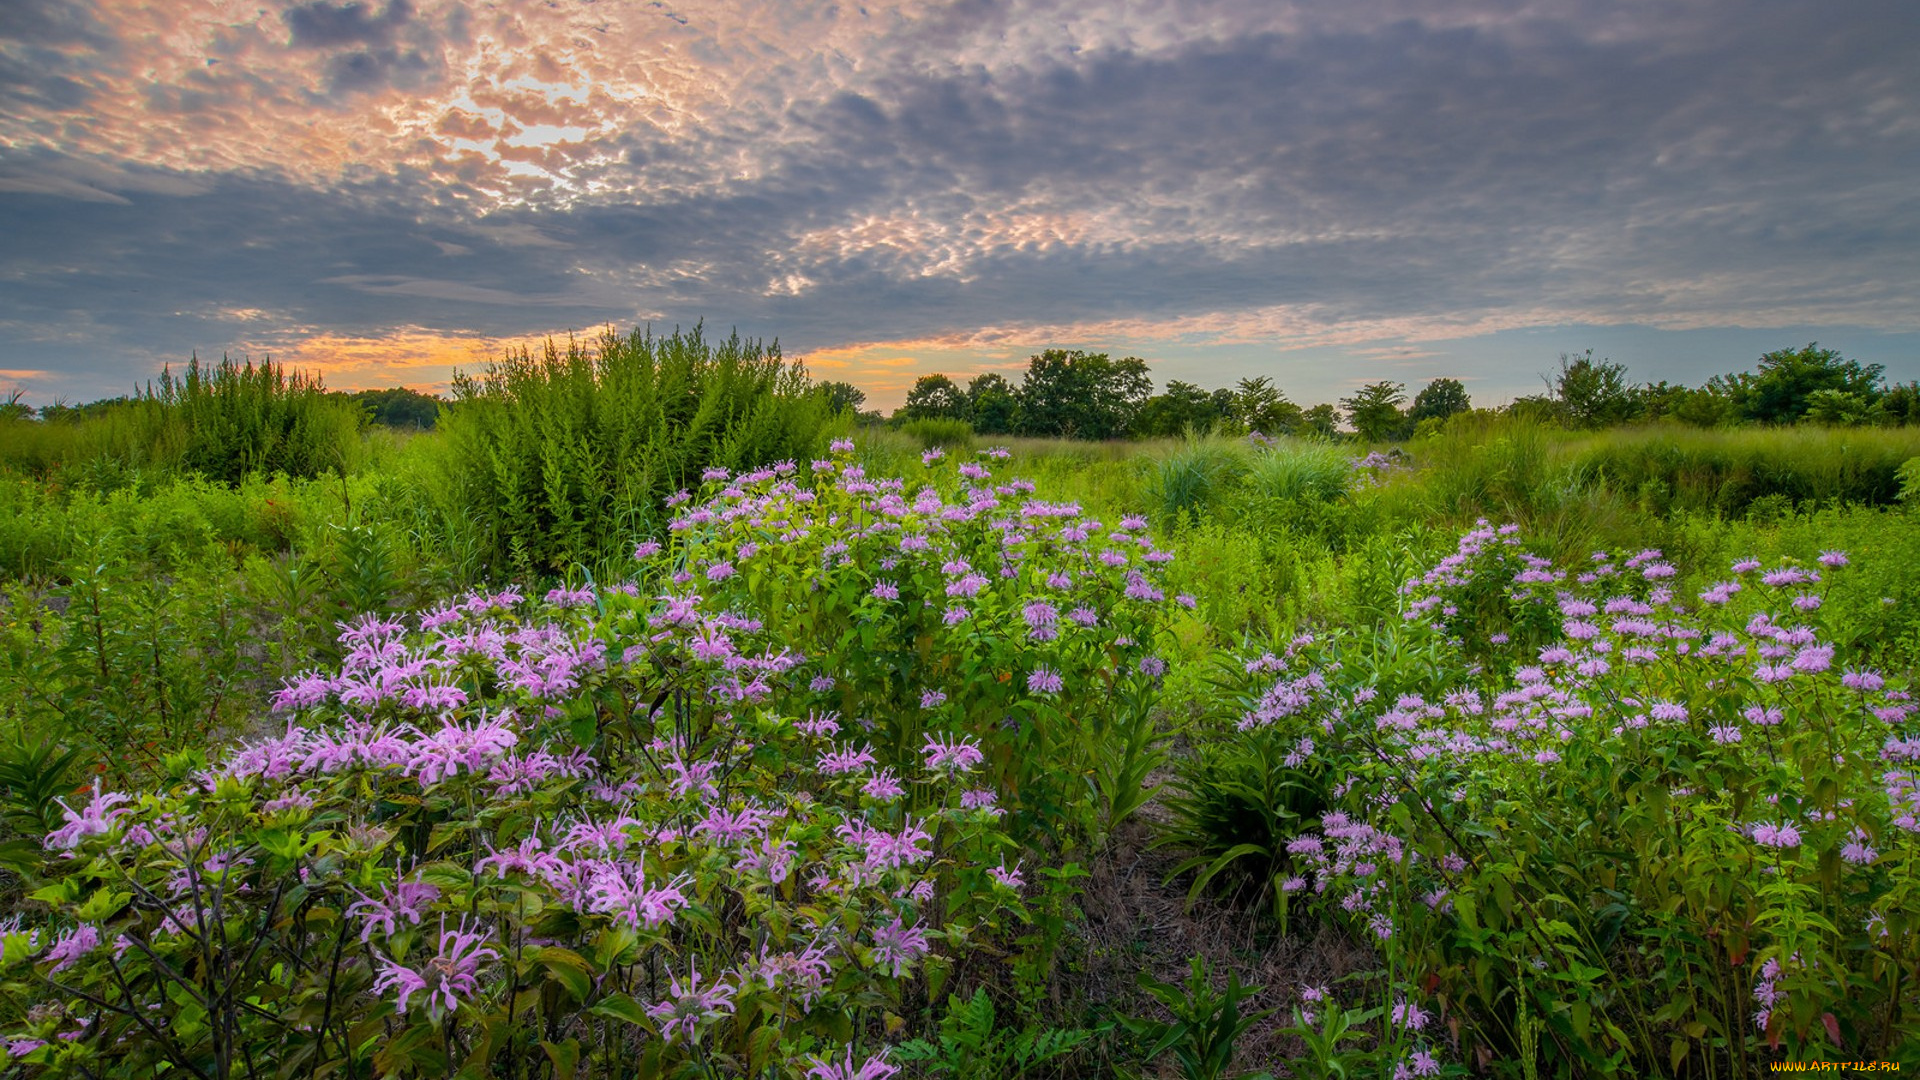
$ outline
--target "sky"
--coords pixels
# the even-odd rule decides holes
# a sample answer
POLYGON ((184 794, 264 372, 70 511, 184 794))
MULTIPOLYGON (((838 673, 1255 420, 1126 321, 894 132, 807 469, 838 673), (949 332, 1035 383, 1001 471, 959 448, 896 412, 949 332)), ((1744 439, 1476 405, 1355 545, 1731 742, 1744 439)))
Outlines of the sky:
POLYGON ((191 356, 272 357, 347 389, 407 385, 436 391, 517 345, 645 325, 774 339, 817 378, 851 381, 879 408, 896 407, 919 374, 1017 373, 1041 348, 1076 348, 1147 358, 1156 377, 1213 387, 1264 374, 1299 404, 1333 400, 1368 382, 1460 378, 1480 405, 1539 392, 1565 352, 1624 362, 1633 380, 1691 382, 1752 367, 1762 352, 1816 341, 1904 380, 1920 377, 1920 12, 1911 0, 875 0, 360 0, 0 0, 0 390, 39 404, 122 394, 191 356))

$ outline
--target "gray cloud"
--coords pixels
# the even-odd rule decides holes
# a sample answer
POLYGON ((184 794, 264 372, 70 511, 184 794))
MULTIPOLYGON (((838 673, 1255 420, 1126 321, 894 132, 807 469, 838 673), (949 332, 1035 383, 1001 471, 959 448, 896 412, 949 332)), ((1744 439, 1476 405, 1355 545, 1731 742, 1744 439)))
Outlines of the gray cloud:
MULTIPOLYGON (((1414 325, 1846 326, 1920 332, 1920 192, 1911 181, 1920 162, 1920 28, 1898 0, 1866 0, 1840 8, 1787 4, 1434 3, 994 3, 972 0, 876 34, 856 70, 812 73, 804 59, 769 61, 768 91, 682 124, 636 123, 574 169, 582 194, 474 211, 477 189, 403 170, 355 184, 101 168, 51 153, 0 164, 2 325, 33 346, 0 345, 0 368, 43 368, 33 349, 108 369, 118 356, 211 352, 251 328, 224 311, 265 311, 285 325, 371 334, 396 325, 507 334, 649 317, 734 323, 801 349, 1015 327, 1153 323, 1274 326, 1267 349, 1287 348, 1292 326, 1377 326, 1382 340, 1414 325), (64 344, 75 329, 112 347, 96 362, 64 344)), ((441 78, 438 43, 465 37, 464 9, 430 19, 398 4, 303 4, 284 16, 293 47, 323 51, 327 85, 338 96, 441 78)))
MULTIPOLYGON (((392 0, 376 15, 371 4, 356 1, 345 3, 314 0, 288 9, 283 16, 292 49, 330 51, 321 70, 328 95, 335 98, 389 88, 412 89, 428 84, 439 71, 439 31, 413 18, 413 7, 405 0, 392 0)), ((447 32, 457 40, 465 37, 465 9, 454 8, 447 21, 447 32)))
POLYGON ((283 17, 290 34, 290 45, 303 48, 324 48, 352 44, 368 45, 385 43, 391 40, 396 30, 411 18, 411 6, 404 0, 391 0, 383 12, 375 16, 370 5, 359 1, 337 4, 322 0, 315 1, 290 8, 283 17))

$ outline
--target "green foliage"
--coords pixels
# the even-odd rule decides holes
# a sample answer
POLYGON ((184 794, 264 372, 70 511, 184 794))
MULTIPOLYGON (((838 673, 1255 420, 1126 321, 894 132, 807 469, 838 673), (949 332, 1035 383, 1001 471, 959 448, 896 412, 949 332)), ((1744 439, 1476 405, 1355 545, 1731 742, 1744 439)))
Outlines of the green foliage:
POLYGON ((1626 366, 1604 359, 1595 361, 1589 349, 1577 358, 1563 353, 1560 358, 1560 370, 1553 387, 1555 400, 1567 422, 1577 428, 1597 428, 1621 424, 1637 418, 1640 412, 1640 401, 1625 377, 1626 366))
POLYGON ((1299 407, 1288 400, 1280 390, 1272 385, 1268 377, 1240 380, 1235 388, 1231 418, 1243 430, 1272 436, 1294 433, 1304 425, 1304 415, 1299 407))
MULTIPOLYGON (((817 1023, 707 1028, 710 1064, 799 1079, 811 1057, 906 1026, 895 1062, 923 1071, 1061 1075, 1100 1072, 1074 981, 1083 861, 1101 869, 1168 774, 1162 842, 1179 850, 1191 898, 1237 897, 1263 925, 1377 959, 1364 1009, 1317 1003, 1293 1025, 1301 1076, 1382 1076, 1415 1053, 1451 1056, 1442 1075, 1736 1075, 1781 1056, 1913 1056, 1911 836, 1890 817, 1913 724, 1865 715, 1833 681, 1845 666, 1885 671, 1893 688, 1920 660, 1920 536, 1907 506, 1920 484, 1920 434, 1895 428, 1900 387, 1855 416, 1852 390, 1815 390, 1807 417, 1861 425, 1691 430, 1679 418, 1737 421, 1752 379, 1632 391, 1659 424, 1578 434, 1552 400, 1535 420, 1472 411, 1432 420, 1416 442, 1359 460, 1332 444, 1202 438, 1150 445, 1011 438, 1020 466, 969 461, 998 475, 965 480, 919 459, 929 444, 962 450, 963 428, 930 422, 873 432, 810 484, 818 502, 784 507, 811 537, 770 556, 777 529, 717 518, 692 526, 634 597, 602 584, 579 618, 616 640, 677 573, 691 573, 718 611, 756 613, 770 642, 796 643, 834 684, 781 683, 792 718, 839 711, 849 736, 900 771, 928 733, 968 734, 980 743, 1008 814, 950 897, 1000 895, 983 866, 1024 873, 1019 908, 978 931, 1004 963, 942 966, 893 988, 871 983, 817 1023), (1612 577, 1599 599, 1677 597, 1654 621, 1660 628, 1741 634, 1761 609, 1836 648, 1832 672, 1794 677, 1786 725, 1748 727, 1737 745, 1703 732, 1771 693, 1748 662, 1627 661, 1624 636, 1591 686, 1551 671, 1536 719, 1559 762, 1434 759, 1440 741, 1546 738, 1488 726, 1495 701, 1533 686, 1541 650, 1569 645, 1559 595, 1648 546, 1674 553, 1674 578, 1612 577), (1045 558, 1096 559, 1104 544, 1137 559, 1163 546, 1181 555, 1149 580, 1195 601, 1123 607, 1093 635, 1034 641, 1022 609, 1047 594, 1029 569, 1045 558), (1407 857, 1372 878, 1336 873, 1326 894, 1275 887, 1326 868, 1287 847, 1345 813, 1345 843, 1400 837, 1407 857), (1695 602, 1744 557, 1808 569, 1833 547, 1857 554, 1796 604, 1749 579, 1722 616, 1695 602), (943 507, 996 503, 965 527, 915 509, 882 511, 855 469, 925 478, 943 507), (1400 591, 1453 549, 1450 529, 1483 516, 1525 525, 1523 545, 1490 531, 1448 579, 1400 591), (950 576, 928 569, 957 553, 989 579, 960 624, 943 623, 950 576), (1080 548, 1030 500, 1026 482, 1106 523, 1080 548), (1758 873, 1751 826, 1792 813, 1804 842, 1758 873), (1689 727, 1612 733, 1653 701, 1685 704, 1689 727), (940 538, 933 564, 901 566, 900 526, 940 538), (1326 685, 1284 717, 1277 688, 1311 671, 1326 685), (1778 1023, 1754 1027, 1755 991, 1770 960, 1778 1023), (1402 999, 1445 1012, 1416 1035, 1391 1018, 1402 999), (1024 682, 1041 661, 1068 677, 1070 692, 1051 699, 1024 682), (1840 857, 1854 826, 1879 854, 1867 865, 1840 857), (1114 524, 1143 506, 1157 511, 1155 531, 1114 524), (1559 581, 1517 581, 1550 556, 1559 581), (882 577, 902 590, 895 610, 871 592, 882 577), (1245 668, 1289 651, 1285 670, 1245 668), (1365 916, 1339 905, 1364 889, 1365 916), (924 709, 923 685, 951 696, 924 709)), ((289 1071, 457 1073, 469 1059, 577 1076, 700 1067, 665 1051, 645 1012, 673 964, 622 974, 548 907, 535 936, 560 943, 520 953, 511 1026, 465 1011, 437 1031, 367 994, 379 961, 342 909, 358 902, 329 877, 305 910, 278 899, 263 808, 193 783, 224 733, 281 732, 262 704, 272 685, 342 658, 335 622, 522 573, 534 589, 629 576, 628 545, 665 527, 657 501, 616 519, 617 483, 574 489, 574 521, 626 521, 566 560, 535 561, 541 518, 504 533, 505 510, 454 484, 456 455, 492 444, 448 431, 353 437, 346 474, 211 481, 144 454, 70 450, 140 446, 138 401, 0 415, 12 474, 0 478, 0 858, 17 915, 47 943, 99 915, 125 885, 23 896, 102 869, 94 857, 50 858, 35 841, 87 802, 86 779, 147 784, 154 798, 236 808, 218 827, 256 861, 243 897, 224 893, 226 957, 168 953, 188 982, 164 1006, 184 1039, 211 1039, 194 993, 289 1012, 282 1033, 318 1044, 289 1071), (323 1022, 304 963, 343 947, 342 1012, 323 1022), (296 952, 277 972, 244 956, 267 924, 264 949, 296 952), (637 1036, 617 1050, 592 1024, 637 1036)), ((328 793, 300 832, 310 872, 496 849, 588 809, 578 787, 544 791, 511 822, 475 788, 479 825, 459 797, 404 788, 391 775, 328 793)), ((618 425, 555 420, 617 410, 614 391, 548 387, 494 417, 593 465, 618 425)), ((675 708, 593 686, 593 705, 515 703, 544 738, 612 741, 615 718, 658 724, 675 708)), ((745 799, 785 790, 772 757, 802 761, 784 735, 755 731, 765 755, 728 760, 745 799)), ((15 934, 6 943, 9 1024, 45 993, 47 969, 15 934)), ((1170 383, 1133 421, 1145 433, 1159 409, 1230 416, 1234 393, 1170 383)), ((505 936, 520 899, 469 877, 449 917, 483 915, 505 936)), ((744 921, 725 889, 700 901, 740 943, 791 930, 744 921)), ((1118 601, 1126 574, 1074 569, 1072 589, 1118 601)), ((997 375, 969 384, 967 405, 1017 399, 997 375)), ((135 898, 108 920, 137 912, 151 931, 164 903, 135 898)), ((641 755, 626 754, 620 772, 663 787, 641 755)), ((681 423, 661 404, 650 432, 678 439, 681 423)), ((374 945, 406 961, 435 937, 374 945)), ((795 383, 828 431, 828 395, 795 383)), ((764 482, 731 475, 704 489, 724 506, 727 488, 764 482)), ((788 1015, 750 993, 736 1015, 788 1015)), ((135 946, 124 970, 166 979, 135 946)), ((498 673, 471 683, 473 694, 500 693, 498 673)))
MULTIPOLYGON (((990 451, 977 460, 921 468, 925 486, 885 514, 891 528, 843 538, 841 530, 878 512, 864 467, 854 461, 851 441, 835 444, 832 471, 819 476, 806 499, 786 490, 767 496, 756 512, 779 521, 792 538, 763 554, 768 532, 743 520, 701 520, 687 530, 689 566, 713 575, 709 595, 750 602, 784 640, 824 642, 837 657, 830 689, 820 690, 819 707, 871 719, 882 763, 906 771, 934 731, 961 731, 979 740, 989 773, 1007 794, 1008 832, 1024 841, 1067 848, 1084 842, 1136 798, 1114 786, 1120 780, 1145 777, 1138 764, 1150 744, 1115 762, 1111 742, 1135 743, 1145 686, 1164 665, 1158 655, 1160 624, 1173 604, 1158 583, 1166 556, 1139 542, 1081 557, 1091 538, 1073 530, 1074 507, 1033 502, 1021 515, 1032 531, 1004 532, 975 507, 1007 453, 990 451), (1056 566, 1069 568, 1066 579, 1049 583, 1056 566)), ((768 471, 753 478, 714 479, 707 489, 764 492, 777 481, 768 471)), ((1015 494, 1017 479, 998 489, 1015 494)), ((708 517, 728 508, 724 497, 708 517)))
POLYGON ((203 367, 195 357, 180 376, 164 370, 157 390, 150 386, 136 397, 54 412, 50 418, 34 421, 16 413, 0 416, 0 468, 40 480, 107 491, 133 482, 144 473, 190 473, 234 487, 251 475, 317 476, 351 471, 362 462, 360 406, 344 396, 326 393, 318 380, 269 362, 237 364, 224 359, 217 367, 203 367))
POLYGON ((55 800, 78 787, 71 775, 83 754, 79 748, 64 749, 47 739, 30 740, 23 731, 16 730, 9 741, 0 744, 0 812, 9 831, 34 842, 28 849, 0 843, 0 862, 29 870, 38 864, 38 842, 61 823, 61 805, 55 800))
POLYGON ((1161 519, 1175 524, 1202 519, 1240 483, 1250 465, 1243 447, 1221 439, 1189 439, 1170 452, 1147 465, 1146 493, 1161 519))
POLYGON ((907 395, 899 416, 909 420, 945 420, 965 422, 970 414, 968 396, 947 375, 935 373, 919 377, 907 395))
POLYGON ((1229 971, 1225 992, 1215 990, 1204 957, 1196 956, 1190 960, 1189 974, 1183 986, 1161 982, 1142 972, 1138 983, 1172 1013, 1172 1022, 1131 1019, 1127 1025, 1149 1044, 1144 1057, 1151 1062, 1171 1050, 1179 1064, 1183 1080, 1220 1080, 1241 1075, 1231 1071, 1237 1041, 1242 1034, 1276 1010, 1242 1013, 1242 1005, 1260 992, 1260 986, 1242 986, 1236 972, 1229 971))
POLYGON ((106 544, 95 543, 57 597, 16 587, 4 614, 4 647, 0 654, 0 697, 29 739, 48 739, 82 752, 85 763, 119 785, 158 774, 162 754, 233 724, 250 704, 244 695, 246 626, 236 598, 203 570, 172 577, 157 576, 106 544))
POLYGON ((1135 419, 1134 434, 1144 437, 1180 437, 1190 433, 1205 435, 1217 424, 1231 417, 1231 408, 1224 409, 1213 395, 1194 384, 1175 380, 1168 382, 1163 393, 1149 398, 1142 406, 1135 419))
MULTIPOLYGON (((1793 423, 1806 417, 1822 400, 1814 396, 1821 390, 1838 393, 1869 407, 1880 394, 1883 366, 1876 364, 1865 365, 1842 357, 1836 350, 1818 348, 1815 342, 1797 349, 1783 349, 1763 354, 1753 375, 1737 382, 1745 417, 1761 422, 1775 424, 1793 423)), ((1831 399, 1827 399, 1826 408, 1835 408, 1831 399)))
POLYGON ((968 999, 950 995, 938 1035, 932 1039, 909 1040, 897 1047, 892 1060, 904 1063, 923 1063, 929 1076, 965 1080, 989 1077, 1016 1080, 1038 1066, 1072 1055, 1108 1029, 1025 1028, 1016 1032, 996 1027, 996 1009, 983 986, 968 999))
POLYGON ((1406 400, 1404 384, 1381 380, 1363 387, 1351 397, 1341 399, 1341 405, 1346 410, 1348 422, 1353 426, 1360 439, 1369 442, 1378 442, 1404 437, 1405 418, 1399 406, 1406 400))
POLYGON ((1654 551, 1594 555, 1565 570, 1532 553, 1513 530, 1482 526, 1463 536, 1454 553, 1410 583, 1401 629, 1331 635, 1322 643, 1248 664, 1273 680, 1255 707, 1228 697, 1222 711, 1273 732, 1340 782, 1320 831, 1295 843, 1316 911, 1378 944, 1396 1028, 1420 1031, 1419 1001, 1445 1002, 1464 1054, 1527 1075, 1751 1075, 1772 1059, 1911 1057, 1916 1045, 1912 992, 1888 981, 1915 928, 1904 915, 1913 889, 1912 699, 1901 678, 1862 668, 1838 628, 1855 619, 1836 598, 1856 568, 1834 550, 1766 572, 1744 559, 1730 578, 1676 604, 1677 569, 1654 551))
POLYGON ((910 421, 900 427, 901 432, 925 449, 941 448, 964 453, 973 451, 976 444, 973 427, 965 420, 941 418, 930 418, 910 421))
POLYGON ((1898 498, 1900 466, 1920 451, 1920 433, 1907 429, 1840 431, 1811 428, 1788 431, 1743 430, 1710 432, 1658 427, 1609 431, 1575 447, 1568 464, 1573 474, 1629 495, 1652 497, 1650 509, 1661 514, 1681 509, 1738 516, 1755 500, 1777 494, 1799 507, 1838 502, 1888 506, 1898 498))
POLYGON ((1808 396, 1804 422, 1828 426, 1845 427, 1859 426, 1870 421, 1875 415, 1874 407, 1876 403, 1863 394, 1829 387, 1812 390, 1808 396))
POLYGON ((815 450, 829 414, 826 398, 810 392, 803 370, 784 361, 777 347, 733 337, 713 346, 699 328, 662 337, 637 330, 625 338, 608 331, 591 352, 570 341, 563 352, 551 342, 541 358, 526 351, 506 356, 477 377, 463 375, 455 381, 456 403, 440 422, 439 479, 424 495, 447 517, 462 517, 476 528, 484 562, 498 571, 557 573, 576 563, 609 566, 660 525, 664 497, 697 481, 703 469, 800 458, 815 450))
POLYGON ((445 402, 436 396, 401 387, 356 392, 350 396, 363 410, 372 423, 392 428, 405 428, 423 431, 432 429, 445 402))
POLYGON ((815 390, 827 400, 829 412, 835 414, 846 412, 858 414, 867 397, 863 391, 849 383, 841 381, 827 381, 816 384, 815 390))
MULTIPOLYGON (((1291 864, 1285 848, 1306 823, 1315 822, 1328 806, 1326 778, 1311 764, 1312 756, 1269 728, 1202 745, 1196 755, 1180 764, 1173 795, 1162 801, 1170 816, 1152 846, 1173 848, 1189 854, 1169 873, 1169 879, 1193 873, 1188 899, 1190 904, 1211 886, 1242 902, 1268 907, 1284 929, 1287 924, 1289 893, 1283 886, 1291 864)), ((1249 695, 1244 705, 1248 711, 1261 707, 1256 695, 1249 695)))
POLYGON ((1115 439, 1125 436, 1132 427, 1138 410, 1151 394, 1151 380, 1144 360, 1132 357, 1113 360, 1106 354, 1050 349, 1031 358, 1018 394, 1020 425, 1022 434, 1089 440, 1115 439))
POLYGON ((1463 385, 1459 380, 1450 378, 1437 378, 1431 382, 1416 395, 1408 412, 1408 419, 1416 423, 1429 420, 1444 420, 1451 416, 1471 410, 1471 401, 1463 385))
POLYGON ((1315 504, 1330 504, 1338 501, 1352 489, 1357 479, 1353 460, 1342 447, 1324 443, 1285 441, 1256 453, 1242 482, 1247 497, 1255 502, 1268 502, 1296 510, 1315 504))
POLYGON ((1296 1008, 1293 1029, 1307 1049, 1304 1059, 1297 1063, 1302 1075, 1310 1080, 1352 1080, 1373 1074, 1361 1071, 1377 1063, 1377 1055, 1363 1045, 1371 1040, 1372 1033, 1367 1025, 1375 1021, 1386 1011, 1382 1008, 1355 1010, 1345 1008, 1322 992, 1322 1003, 1310 1008, 1296 1008))
POLYGON ((989 372, 976 376, 966 387, 967 413, 975 429, 981 433, 998 435, 1011 434, 1019 430, 1019 401, 1017 389, 997 372, 989 372))
POLYGON ((1338 415, 1333 405, 1322 403, 1311 407, 1303 412, 1303 421, 1308 433, 1326 439, 1333 439, 1337 434, 1338 415))
MULTIPOLYGON (((1095 801, 1095 824, 1090 840, 1096 848, 1112 836, 1115 829, 1149 803, 1162 787, 1150 780, 1168 761, 1166 746, 1172 735, 1160 727, 1154 706, 1156 685, 1123 687, 1113 712, 1108 736, 1093 746, 1091 779, 1095 801)), ((1154 665, 1164 673, 1165 663, 1154 665)))

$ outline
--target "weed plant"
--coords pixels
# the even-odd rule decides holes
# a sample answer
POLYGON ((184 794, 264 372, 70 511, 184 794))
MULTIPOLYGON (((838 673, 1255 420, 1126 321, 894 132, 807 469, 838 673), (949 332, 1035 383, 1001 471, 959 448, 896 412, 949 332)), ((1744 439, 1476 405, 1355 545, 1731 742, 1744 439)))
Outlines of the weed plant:
POLYGON ((364 419, 358 404, 327 394, 318 380, 270 362, 258 365, 226 361, 207 368, 194 359, 178 376, 167 370, 158 382, 130 398, 40 422, 13 415, 0 420, 0 470, 58 484, 105 491, 136 484, 142 475, 188 473, 235 486, 251 475, 310 477, 353 471, 360 465, 364 419))
POLYGON ((473 526, 484 564, 494 574, 561 574, 576 563, 591 569, 614 566, 633 545, 662 526, 665 497, 694 483, 708 466, 744 468, 760 462, 803 458, 818 448, 830 416, 825 398, 811 392, 803 370, 784 361, 777 346, 733 338, 711 345, 699 327, 660 338, 638 330, 624 337, 609 331, 590 350, 571 340, 563 350, 550 341, 541 357, 524 350, 454 383, 455 402, 437 428, 438 477, 422 497, 438 504, 441 519, 473 526))

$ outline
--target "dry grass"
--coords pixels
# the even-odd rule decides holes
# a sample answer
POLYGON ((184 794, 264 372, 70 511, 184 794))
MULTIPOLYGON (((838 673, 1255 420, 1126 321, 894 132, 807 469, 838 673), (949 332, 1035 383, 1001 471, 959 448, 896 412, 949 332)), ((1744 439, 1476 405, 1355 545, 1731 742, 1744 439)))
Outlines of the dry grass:
MULTIPOLYGON (((1243 983, 1264 988, 1245 1009, 1279 1008, 1279 1012, 1249 1030, 1237 1044, 1236 1069, 1288 1075, 1286 1064, 1298 1058, 1300 1041, 1284 1032, 1302 985, 1328 985, 1350 974, 1378 969, 1376 957, 1340 931, 1325 924, 1297 926, 1282 938, 1270 916, 1205 895, 1188 907, 1186 879, 1166 880, 1182 856, 1170 850, 1147 851, 1161 808, 1151 804, 1119 830, 1105 853, 1093 861, 1080 905, 1085 919, 1075 927, 1064 961, 1063 995, 1083 1002, 1089 1015, 1161 1016, 1163 1010, 1135 982, 1142 971, 1163 982, 1182 983, 1192 956, 1203 956, 1221 986, 1229 970, 1237 973, 1243 983)), ((1171 1055, 1162 1062, 1161 1077, 1175 1076, 1171 1055)))

